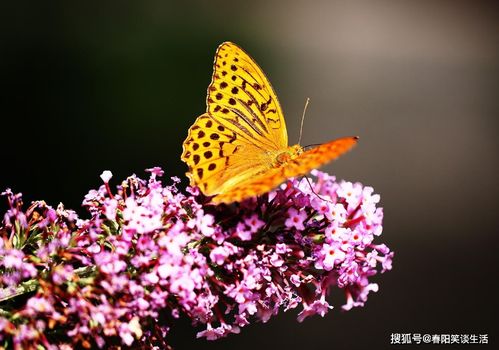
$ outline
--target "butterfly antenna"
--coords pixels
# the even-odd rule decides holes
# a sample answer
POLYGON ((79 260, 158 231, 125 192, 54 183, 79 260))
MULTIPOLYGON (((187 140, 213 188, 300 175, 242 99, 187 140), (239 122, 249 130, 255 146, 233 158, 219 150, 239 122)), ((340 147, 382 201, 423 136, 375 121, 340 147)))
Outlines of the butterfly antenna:
POLYGON ((304 119, 308 105, 309 104, 310 98, 307 98, 305 104, 301 120, 300 131, 298 144, 301 144, 302 135, 303 131, 304 119))
POLYGON ((313 193, 320 199, 327 202, 334 204, 335 204, 334 202, 323 197, 316 192, 313 187, 311 183, 310 182, 309 178, 305 175, 304 177, 308 183, 312 192, 313 193))

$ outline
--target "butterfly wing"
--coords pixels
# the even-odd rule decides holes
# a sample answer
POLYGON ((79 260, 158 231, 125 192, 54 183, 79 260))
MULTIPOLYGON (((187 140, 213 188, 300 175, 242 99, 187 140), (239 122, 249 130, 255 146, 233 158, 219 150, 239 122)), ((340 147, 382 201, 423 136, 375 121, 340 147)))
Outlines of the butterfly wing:
POLYGON ((218 203, 228 203, 243 200, 251 196, 260 195, 273 189, 289 178, 299 176, 306 174, 313 169, 317 168, 335 159, 352 148, 357 143, 357 137, 347 137, 334 140, 302 153, 282 166, 269 169, 236 185, 228 192, 219 194, 213 198, 213 202, 218 203))
POLYGON ((265 151, 270 150, 284 150, 288 145, 288 137, 283 114, 276 94, 262 70, 254 60, 242 49, 233 43, 225 42, 218 47, 215 57, 213 74, 211 83, 208 88, 207 99, 207 113, 225 127, 235 132, 238 138, 243 138, 265 151))
POLYGON ((188 135, 183 144, 182 160, 187 163, 189 170, 186 174, 190 180, 191 186, 198 186, 205 195, 213 195, 227 192, 238 183, 243 182, 259 173, 264 172, 271 167, 273 152, 265 152, 250 140, 241 136, 240 131, 228 129, 210 114, 205 113, 198 118, 189 130, 188 135))
POLYGON ((276 155, 286 149, 288 145, 286 126, 281 108, 275 92, 261 69, 251 57, 235 44, 226 42, 219 46, 216 53, 213 74, 207 97, 207 112, 199 117, 191 128, 183 145, 183 152, 181 158, 190 167, 187 175, 190 179, 191 185, 200 187, 204 194, 211 195, 228 192, 233 186, 269 169, 276 155))

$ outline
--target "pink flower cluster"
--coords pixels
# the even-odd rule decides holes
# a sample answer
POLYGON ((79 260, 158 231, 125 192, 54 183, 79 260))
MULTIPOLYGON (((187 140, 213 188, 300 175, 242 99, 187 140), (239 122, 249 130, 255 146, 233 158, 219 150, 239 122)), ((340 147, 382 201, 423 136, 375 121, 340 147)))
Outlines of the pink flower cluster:
POLYGON ((21 196, 5 191, 10 206, 0 226, 0 341, 17 349, 29 349, 41 344, 47 348, 60 347, 106 348, 112 346, 152 348, 169 346, 166 337, 173 325, 172 320, 183 314, 190 318, 194 325, 204 325, 198 336, 213 340, 238 331, 253 321, 266 321, 278 312, 301 307, 298 320, 317 314, 323 316, 333 307, 326 299, 333 287, 345 292, 344 310, 364 305, 370 291, 378 291, 378 285, 368 280, 374 275, 391 269, 392 254, 386 245, 372 242, 382 231, 383 210, 377 206, 380 198, 371 187, 337 181, 326 173, 314 171, 315 180, 291 179, 272 192, 240 203, 213 205, 195 188, 188 188, 186 195, 177 190, 178 178, 173 178, 173 185, 163 185, 159 178, 164 174, 160 168, 153 168, 147 181, 132 175, 112 192, 109 182, 112 176, 108 171, 101 174, 105 185, 89 192, 83 203, 90 214, 90 219, 82 219, 61 205, 56 210, 39 200, 23 211, 21 196))

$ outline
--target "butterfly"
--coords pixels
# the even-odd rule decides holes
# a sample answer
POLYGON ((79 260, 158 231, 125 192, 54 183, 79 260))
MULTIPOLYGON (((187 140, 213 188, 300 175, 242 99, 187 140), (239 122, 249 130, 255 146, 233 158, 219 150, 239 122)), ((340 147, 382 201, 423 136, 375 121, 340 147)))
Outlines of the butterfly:
POLYGON ((186 174, 190 180, 190 185, 198 187, 205 196, 213 196, 212 202, 217 204, 239 202, 250 197, 263 194, 275 188, 289 178, 303 175, 335 159, 355 145, 358 137, 346 137, 331 141, 308 150, 299 145, 289 146, 285 120, 276 94, 262 70, 252 58, 236 44, 224 41, 218 48, 215 56, 213 77, 207 92, 207 111, 198 117, 189 130, 183 145, 181 160, 187 164, 189 169, 186 174))

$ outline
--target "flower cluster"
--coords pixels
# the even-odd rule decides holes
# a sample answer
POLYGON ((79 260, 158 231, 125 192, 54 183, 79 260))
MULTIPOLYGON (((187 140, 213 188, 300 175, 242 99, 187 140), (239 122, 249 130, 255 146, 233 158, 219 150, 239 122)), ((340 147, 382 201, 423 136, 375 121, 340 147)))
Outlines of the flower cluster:
POLYGON ((118 346, 125 347, 168 348, 166 337, 175 318, 185 314, 196 325, 205 325, 197 335, 212 340, 234 333, 253 321, 265 321, 280 311, 301 307, 298 320, 317 314, 323 316, 333 307, 326 299, 333 287, 345 292, 344 310, 364 305, 370 291, 378 291, 378 285, 369 280, 374 275, 391 269, 392 253, 385 244, 374 244, 375 237, 381 235, 383 212, 377 205, 380 199, 371 188, 357 183, 339 182, 326 173, 314 171, 315 180, 291 179, 274 191, 239 203, 214 205, 195 188, 188 188, 186 195, 177 190, 178 179, 174 177, 172 185, 163 185, 159 178, 164 174, 160 168, 153 168, 147 181, 132 175, 113 191, 109 184, 112 175, 107 171, 101 175, 105 185, 88 193, 83 202, 91 217, 83 219, 61 205, 55 209, 40 200, 23 211, 21 196, 5 190, 9 206, 0 229, 0 343, 20 349, 57 346, 65 349, 118 346))

